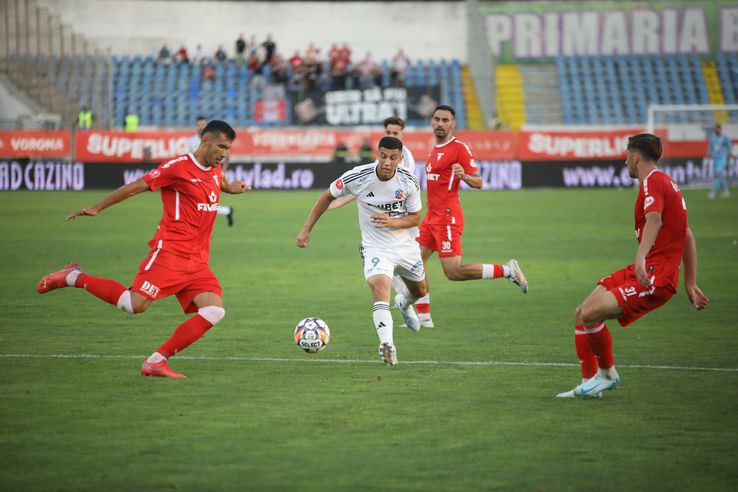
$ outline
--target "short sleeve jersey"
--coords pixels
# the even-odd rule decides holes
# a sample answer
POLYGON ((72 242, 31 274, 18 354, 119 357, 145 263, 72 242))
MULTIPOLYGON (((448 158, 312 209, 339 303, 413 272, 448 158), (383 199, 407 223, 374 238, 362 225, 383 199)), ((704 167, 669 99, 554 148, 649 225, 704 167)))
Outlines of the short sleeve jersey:
POLYGON ((681 260, 686 240, 686 230, 688 226, 686 204, 678 187, 665 173, 657 169, 647 176, 641 184, 635 208, 635 231, 639 245, 642 239, 643 231, 646 221, 646 213, 654 211, 661 213, 662 226, 653 245, 646 258, 646 266, 649 277, 655 276, 653 284, 659 286, 669 286, 676 292, 678 283, 681 260))
POLYGON ((414 174, 415 174, 415 161, 414 157, 410 151, 407 147, 403 146, 402 152, 403 158, 401 165, 402 168, 414 174))
POLYGON ((470 174, 477 172, 477 168, 471 151, 466 144, 453 137, 450 141, 440 145, 435 145, 428 156, 426 163, 427 196, 428 208, 424 221, 430 224, 441 225, 456 224, 463 227, 464 219, 458 193, 460 179, 452 173, 453 164, 458 163, 463 166, 465 173, 470 174))
POLYGON ((186 154, 164 163, 142 177, 152 191, 161 190, 161 198, 163 206, 163 213, 155 235, 148 245, 153 249, 161 249, 192 260, 207 264, 209 260, 210 241, 220 196, 221 174, 220 166, 208 167, 201 165, 192 154, 186 154))
POLYGON ((422 208, 420 188, 416 177, 405 169, 398 167, 393 177, 386 181, 380 180, 376 173, 376 162, 355 167, 330 184, 330 193, 336 198, 350 194, 356 196, 359 222, 362 238, 362 244, 365 249, 384 250, 391 251, 404 246, 418 247, 415 238, 418 234, 418 228, 378 228, 371 222, 371 216, 382 213, 388 214, 392 217, 400 217, 412 213, 419 212, 422 208))

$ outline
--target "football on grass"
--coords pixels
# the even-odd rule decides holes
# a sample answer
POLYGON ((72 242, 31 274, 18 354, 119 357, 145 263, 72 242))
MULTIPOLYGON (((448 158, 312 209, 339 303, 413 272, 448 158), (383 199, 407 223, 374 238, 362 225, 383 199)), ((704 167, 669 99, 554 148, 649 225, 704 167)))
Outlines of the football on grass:
POLYGON ((328 326, 322 319, 315 317, 308 317, 299 322, 296 327, 294 333, 294 339, 298 346, 306 352, 311 353, 316 353, 324 349, 329 342, 330 338, 330 331, 328 326))

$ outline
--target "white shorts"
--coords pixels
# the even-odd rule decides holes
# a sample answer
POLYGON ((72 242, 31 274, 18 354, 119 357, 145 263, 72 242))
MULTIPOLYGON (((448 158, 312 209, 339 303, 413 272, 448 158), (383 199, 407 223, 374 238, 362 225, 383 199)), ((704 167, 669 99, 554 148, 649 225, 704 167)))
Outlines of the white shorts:
POLYGON ((396 273, 401 277, 413 281, 422 281, 425 277, 422 259, 420 253, 420 249, 417 242, 405 248, 401 248, 391 251, 368 250, 360 249, 364 264, 364 274, 366 279, 377 274, 381 274, 385 275, 391 279, 396 273))

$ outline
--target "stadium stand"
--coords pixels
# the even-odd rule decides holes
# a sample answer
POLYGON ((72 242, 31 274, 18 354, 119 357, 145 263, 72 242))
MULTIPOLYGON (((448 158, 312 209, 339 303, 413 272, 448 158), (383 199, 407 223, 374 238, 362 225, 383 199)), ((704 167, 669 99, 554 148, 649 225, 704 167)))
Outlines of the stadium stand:
MULTIPOLYGON (((714 103, 709 96, 704 67, 698 55, 646 55, 642 56, 597 56, 559 57, 556 61, 564 120, 565 124, 593 125, 604 124, 639 124, 645 121, 648 104, 707 104, 714 103)), ((731 79, 730 67, 723 56, 719 54, 718 71, 720 79, 715 78, 709 90, 722 94, 724 87, 727 101, 729 91, 735 96, 735 78, 731 79)), ((702 123, 703 114, 693 113, 676 113, 666 116, 666 123, 702 123)))

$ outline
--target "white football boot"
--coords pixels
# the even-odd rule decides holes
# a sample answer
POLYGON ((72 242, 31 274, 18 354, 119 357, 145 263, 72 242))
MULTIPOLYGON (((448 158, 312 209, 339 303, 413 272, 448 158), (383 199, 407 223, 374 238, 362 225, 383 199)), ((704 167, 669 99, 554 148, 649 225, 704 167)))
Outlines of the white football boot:
POLYGON ((402 315, 407 327, 414 332, 418 332, 421 328, 420 320, 414 309, 412 304, 408 304, 404 295, 400 294, 396 294, 395 301, 396 305, 402 315))
POLYGON ((523 293, 527 294, 528 290, 528 286, 526 278, 521 269, 518 263, 515 259, 510 259, 505 265, 509 267, 510 271, 510 275, 508 278, 511 282, 519 286, 523 293))
POLYGON ((396 348, 392 345, 386 342, 380 344, 379 349, 379 354, 385 364, 392 366, 396 366, 398 363, 396 352, 396 348))
POLYGON ((581 384, 574 388, 574 389, 557 394, 555 398, 593 398, 602 399, 604 395, 600 392, 595 394, 589 395, 583 395, 576 393, 581 390, 581 384))
POLYGON ((433 328, 434 324, 430 314, 424 314, 418 313, 418 317, 420 322, 420 326, 423 328, 433 328))
POLYGON ((588 396, 614 389, 620 384, 620 379, 616 372, 614 377, 608 377, 603 370, 598 370, 597 374, 583 383, 573 390, 577 396, 588 396))

